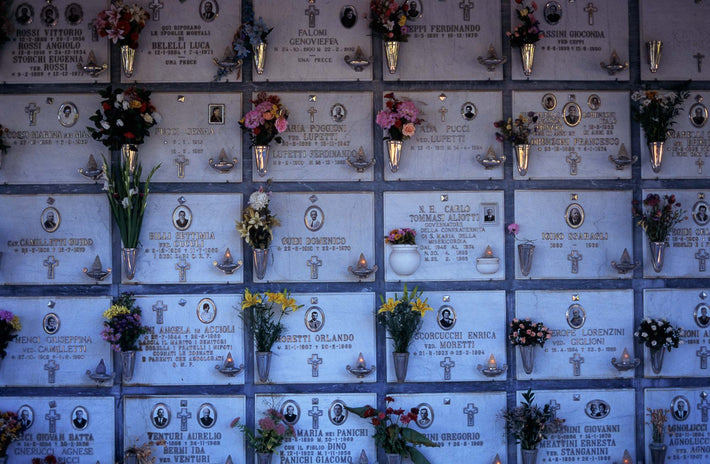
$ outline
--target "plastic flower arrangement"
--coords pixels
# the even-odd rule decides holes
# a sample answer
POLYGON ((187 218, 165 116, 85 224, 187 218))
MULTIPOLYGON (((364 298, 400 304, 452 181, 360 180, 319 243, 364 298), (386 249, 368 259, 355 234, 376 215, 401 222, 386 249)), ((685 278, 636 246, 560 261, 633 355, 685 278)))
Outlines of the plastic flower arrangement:
POLYGON ((406 2, 400 5, 396 0, 372 0, 370 3, 370 21, 369 25, 375 34, 379 35, 383 40, 388 41, 407 42, 409 31, 406 25, 409 8, 409 4, 406 2))
POLYGON ((0 123, 0 153, 5 154, 6 154, 10 147, 10 145, 8 145, 4 139, 4 137, 9 131, 8 127, 3 127, 0 123))
POLYGON ((0 359, 4 359, 7 354, 6 350, 10 342, 17 337, 17 332, 20 331, 22 327, 18 316, 7 310, 0 310, 0 359))
POLYGON ((56 457, 52 454, 48 455, 43 458, 38 458, 36 457, 31 459, 31 464, 58 464, 58 461, 56 457))
POLYGON ((660 350, 664 348, 670 352, 673 348, 678 348, 681 341, 682 330, 680 327, 676 328, 667 319, 660 319, 644 318, 641 322, 634 334, 636 340, 652 350, 660 350))
POLYGON ((689 91, 685 90, 677 92, 667 92, 661 95, 657 90, 650 91, 637 91, 631 94, 633 115, 634 119, 640 124, 644 132, 647 143, 662 142, 666 140, 668 132, 675 123, 674 119, 680 113, 682 105, 689 95, 689 91))
POLYGON ((657 409, 647 408, 647 412, 651 422, 646 423, 651 426, 652 433, 652 443, 664 443, 664 436, 666 428, 667 416, 670 411, 666 409, 659 408, 657 409))
POLYGON ((512 345, 517 346, 522 346, 539 345, 543 347, 546 341, 551 338, 551 331, 541 322, 532 322, 530 318, 520 319, 514 318, 511 322, 509 328, 509 339, 512 345))
POLYGON ((684 215, 686 211, 681 208, 681 203, 676 201, 675 195, 664 195, 663 203, 659 194, 649 194, 643 201, 644 210, 640 208, 637 200, 632 201, 632 213, 634 218, 637 219, 637 224, 643 228, 651 242, 665 242, 669 234, 674 226, 687 219, 684 215))
POLYGON ((496 134, 496 141, 501 142, 508 141, 515 145, 530 144, 530 135, 537 130, 534 126, 538 119, 537 115, 533 112, 529 112, 525 114, 521 113, 515 120, 511 118, 494 122, 494 127, 500 130, 496 134))
POLYGON ((163 119, 150 102, 150 91, 136 87, 129 87, 125 91, 119 88, 114 89, 110 86, 98 93, 103 99, 101 103, 101 109, 89 118, 96 126, 87 128, 94 139, 99 141, 112 150, 119 150, 123 144, 138 145, 144 143, 144 138, 150 135, 148 130, 163 119))
POLYGON ((254 108, 245 115, 239 122, 240 127, 251 135, 251 146, 268 145, 273 139, 278 143, 282 143, 282 139, 279 134, 285 132, 288 126, 288 109, 280 102, 280 98, 275 95, 269 95, 265 92, 260 92, 257 96, 256 100, 251 100, 254 108))
POLYGON ((239 423, 239 417, 233 420, 230 426, 240 428, 247 438, 248 445, 255 449, 256 452, 262 454, 271 454, 275 453, 276 449, 281 446, 284 441, 295 436, 295 430, 293 426, 287 422, 282 414, 274 408, 270 408, 265 412, 263 417, 258 420, 258 427, 255 432, 245 425, 239 423))
POLYGON ((259 190, 252 193, 249 198, 248 206, 243 210, 242 214, 241 221, 237 221, 237 229, 248 245, 255 249, 259 248, 264 249, 268 248, 273 238, 273 227, 281 225, 279 221, 271 212, 269 208, 270 197, 270 192, 265 192, 262 187, 259 190))
POLYGON ((20 421, 16 413, 9 411, 5 412, 0 412, 0 457, 6 457, 8 448, 12 442, 19 439, 24 431, 20 421))
POLYGON ((108 10, 100 11, 96 19, 96 29, 100 37, 106 37, 114 43, 120 46, 128 46, 133 49, 137 49, 139 36, 150 16, 144 9, 136 4, 130 6, 118 1, 112 5, 108 10))
POLYGON ((535 396, 530 388, 528 391, 522 394, 523 398, 520 405, 510 410, 504 411, 502 415, 506 423, 506 427, 508 432, 524 450, 533 450, 537 449, 541 441, 558 432, 564 420, 556 417, 554 410, 553 411, 548 403, 541 408, 534 403, 535 396))
POLYGON ((103 313, 104 321, 104 328, 101 333, 102 338, 109 343, 114 351, 134 351, 138 349, 137 342, 140 336, 148 331, 142 326, 141 309, 135 305, 135 299, 132 294, 124 293, 118 297, 113 299, 112 306, 103 313))
POLYGON ((164 446, 167 442, 163 439, 159 439, 154 442, 150 441, 146 442, 140 445, 133 445, 126 449, 126 454, 131 455, 135 455, 137 459, 139 464, 154 464, 156 459, 156 458, 153 454, 153 446, 164 446))
POLYGON ((394 93, 389 93, 384 96, 386 100, 384 109, 378 112, 376 118, 376 123, 387 133, 383 140, 396 140, 400 141, 407 140, 416 133, 416 126, 423 122, 418 118, 420 111, 413 102, 400 100, 395 97, 394 93))
POLYGON ((369 419, 375 429, 374 439, 376 444, 388 454, 397 454, 403 457, 409 457, 414 464, 430 464, 426 458, 415 446, 437 447, 438 445, 431 441, 426 436, 410 427, 411 422, 416 423, 419 415, 419 409, 414 407, 407 411, 403 409, 394 409, 389 405, 394 402, 394 398, 387 396, 385 400, 387 407, 385 411, 380 411, 369 405, 362 407, 346 407, 346 409, 362 418, 369 419))
POLYGON ((406 353, 413 340, 414 335, 418 333, 423 323, 422 319, 427 311, 432 311, 432 307, 428 305, 427 299, 421 300, 422 292, 416 287, 409 293, 405 284, 403 293, 401 298, 395 294, 394 298, 388 298, 385 302, 385 298, 381 296, 382 304, 379 309, 377 315, 378 322, 385 327, 393 343, 394 352, 399 353, 406 353))
POLYGON ((539 28, 540 24, 538 20, 534 17, 534 13, 537 9, 537 5, 534 0, 530 6, 525 6, 521 0, 515 0, 515 3, 520 4, 521 8, 516 9, 516 13, 518 18, 522 23, 515 27, 514 31, 505 33, 510 39, 511 46, 516 47, 520 47, 526 44, 533 44, 544 38, 544 34, 539 28))
POLYGON ((516 241, 522 241, 522 242, 531 244, 535 241, 534 240, 523 238, 519 238, 518 235, 520 231, 520 226, 516 223, 512 223, 507 226, 507 231, 513 236, 516 241))
POLYGON ((390 231, 388 235, 385 238, 386 243, 397 245, 415 245, 415 241, 416 233, 414 229, 406 228, 398 228, 390 231))
MULTIPOLYGON (((253 52, 253 47, 266 42, 266 38, 273 29, 266 25, 261 17, 257 20, 254 19, 254 14, 253 9, 250 4, 246 4, 244 16, 244 20, 235 33, 232 44, 233 53, 227 59, 235 64, 248 58, 253 52)), ((224 67, 220 67, 214 80, 218 81, 230 71, 224 67)))
POLYGON ((299 309, 304 305, 297 305, 295 299, 291 297, 290 292, 285 289, 281 292, 250 293, 249 289, 245 289, 239 315, 245 326, 253 335, 257 352, 270 352, 274 344, 283 334, 285 327, 281 321, 284 316, 299 309))

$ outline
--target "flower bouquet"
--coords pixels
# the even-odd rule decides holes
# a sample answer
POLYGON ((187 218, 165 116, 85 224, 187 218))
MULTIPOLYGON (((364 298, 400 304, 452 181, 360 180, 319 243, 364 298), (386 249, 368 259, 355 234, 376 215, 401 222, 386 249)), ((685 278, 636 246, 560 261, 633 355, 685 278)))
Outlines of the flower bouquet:
POLYGON ((509 434, 516 440, 516 444, 520 444, 523 455, 523 462, 535 462, 534 460, 528 461, 524 458, 526 454, 537 454, 537 449, 541 441, 558 432, 565 420, 557 418, 555 413, 548 403, 541 408, 534 403, 535 395, 530 388, 528 391, 522 394, 523 400, 520 405, 510 410, 503 411, 503 417, 506 423, 506 428, 509 434))
POLYGON ((121 63, 123 72, 126 77, 131 77, 133 73, 135 55, 135 51, 138 47, 138 42, 139 36, 150 16, 144 9, 136 4, 131 6, 125 5, 124 5, 121 0, 111 5, 110 9, 99 12, 95 22, 97 32, 100 37, 107 37, 115 44, 119 45, 121 52, 121 63))
POLYGON ((416 233, 414 229, 404 228, 392 229, 389 234, 385 238, 386 243, 397 245, 415 245, 415 241, 416 233))
POLYGON ((273 28, 268 28, 261 17, 255 21, 252 7, 248 3, 244 16, 244 20, 235 33, 232 45, 232 49, 222 61, 214 60, 219 68, 214 80, 218 81, 232 70, 241 65, 244 59, 253 54, 255 67, 258 74, 263 74, 265 63, 265 56, 267 45, 266 39, 273 28))
POLYGON ((285 132, 288 126, 288 110, 281 102, 279 97, 275 95, 269 95, 265 92, 260 92, 255 100, 251 101, 254 108, 239 120, 240 127, 249 133, 259 175, 266 176, 270 142, 282 143, 281 133, 285 132))
POLYGON ((419 411, 416 407, 412 408, 407 412, 403 409, 394 409, 389 405, 395 401, 392 397, 387 396, 385 400, 387 407, 385 411, 380 411, 369 405, 362 407, 346 407, 346 409, 362 418, 369 419, 376 430, 374 436, 376 445, 383 449, 386 454, 402 457, 409 457, 414 464, 430 464, 427 459, 415 446, 437 447, 438 446, 424 435, 416 430, 410 428, 410 423, 418 421, 419 411))
POLYGON ((409 293, 405 284, 402 297, 395 296, 386 300, 381 296, 382 303, 377 314, 377 321, 387 329, 389 337, 393 342, 395 371, 398 382, 404 382, 406 377, 409 354, 408 349, 412 342, 414 337, 419 331, 423 323, 422 318, 426 312, 432 310, 426 299, 422 301, 422 292, 416 287, 409 293))
POLYGON ((526 374, 531 374, 534 367, 534 357, 535 353, 534 348, 538 345, 542 348, 547 340, 551 338, 551 331, 541 322, 533 322, 528 318, 522 319, 514 318, 510 324, 508 337, 512 345, 520 347, 520 353, 524 370, 526 374))
POLYGON ((49 455, 48 455, 43 458, 38 458, 36 457, 31 459, 31 464, 58 464, 59 461, 57 459, 53 454, 49 455))
POLYGON ((375 35, 379 36, 384 41, 385 47, 385 51, 388 67, 390 73, 395 73, 397 68, 399 44, 407 41, 409 32, 406 24, 410 6, 408 2, 400 4, 395 0, 371 0, 370 5, 370 21, 369 26, 375 35))
POLYGON ((281 225, 279 221, 271 212, 269 208, 270 197, 270 192, 265 192, 262 188, 252 193, 249 198, 248 206, 242 211, 241 220, 236 222, 240 235, 252 249, 255 269, 258 279, 263 279, 265 275, 268 255, 268 249, 273 237, 273 227, 281 225))
POLYGON ((534 17, 534 13, 537 9, 537 5, 534 0, 530 6, 525 6, 522 0, 515 0, 515 3, 520 4, 521 8, 516 9, 516 14, 518 18, 522 23, 515 27, 515 30, 506 32, 510 40, 511 46, 520 48, 523 71, 526 76, 530 76, 532 72, 532 68, 534 59, 535 43, 544 38, 544 34, 539 28, 540 24, 538 20, 534 17))
POLYGON ((510 116, 507 120, 501 120, 494 122, 494 127, 498 129, 496 133, 496 140, 501 143, 507 141, 513 144, 514 151, 517 163, 518 172, 522 176, 526 176, 529 162, 530 142, 530 137, 536 130, 535 124, 538 119, 537 115, 533 112, 529 112, 525 114, 521 113, 514 121, 510 116))
POLYGON ((668 236, 674 226, 687 219, 684 215, 686 211, 681 208, 681 203, 676 201, 675 195, 663 195, 663 202, 659 194, 648 194, 643 201, 644 208, 639 208, 639 203, 636 199, 632 201, 632 212, 634 219, 637 219, 637 224, 643 228, 649 240, 653 267, 656 272, 661 272, 663 265, 665 250, 669 246, 667 242, 668 236))
POLYGON ((238 417, 232 421, 231 426, 240 428, 245 435, 247 440, 247 444, 255 450, 259 458, 258 464, 264 464, 269 463, 277 448, 281 446, 285 440, 295 436, 295 431, 294 426, 287 422, 282 413, 274 408, 269 408, 264 414, 262 418, 258 420, 258 427, 255 432, 245 425, 238 422, 241 419, 238 417))
POLYGON ((678 348, 681 341, 681 337, 683 332, 680 327, 676 328, 667 319, 653 319, 647 317, 641 321, 640 325, 634 333, 637 342, 642 344, 649 348, 651 356, 652 371, 657 374, 661 372, 665 350, 670 351, 674 348, 678 348))
POLYGON ((13 24, 11 20, 11 14, 10 9, 12 0, 0 0, 0 50, 3 44, 11 40, 12 35, 14 34, 14 28, 13 24))
POLYGON ((22 327, 18 316, 7 310, 0 310, 0 362, 7 354, 6 349, 11 341, 17 337, 17 332, 19 332, 22 327))
POLYGON ((111 307, 102 314, 106 320, 103 322, 104 328, 101 333, 102 338, 109 343, 114 351, 121 353, 123 370, 123 380, 128 382, 132 379, 135 363, 135 354, 138 349, 137 343, 140 336, 148 332, 142 325, 141 308, 135 305, 135 299, 132 294, 124 293, 113 299, 111 307))
POLYGON ((413 102, 400 100, 395 97, 393 92, 384 95, 385 100, 385 108, 377 113, 376 119, 376 123, 382 128, 385 133, 384 139, 387 143, 389 165, 392 172, 397 172, 399 165, 403 141, 407 140, 416 133, 416 125, 421 124, 422 120, 418 118, 420 111, 413 102))
POLYGON ((16 413, 9 411, 4 412, 0 412, 0 458, 7 457, 7 452, 8 448, 12 442, 19 439, 24 431, 21 423, 16 413))

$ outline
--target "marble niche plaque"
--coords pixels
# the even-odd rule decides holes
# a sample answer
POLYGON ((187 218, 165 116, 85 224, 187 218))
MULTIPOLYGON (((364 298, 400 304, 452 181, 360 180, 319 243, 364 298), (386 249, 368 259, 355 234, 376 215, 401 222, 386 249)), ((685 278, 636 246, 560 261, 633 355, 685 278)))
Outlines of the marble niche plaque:
MULTIPOLYGON (((376 364, 375 318, 372 316, 376 297, 371 293, 329 293, 325 294, 296 294, 292 296, 304 307, 282 320, 286 327, 284 334, 274 345, 270 377, 271 381, 278 383, 343 383, 374 382, 376 378, 376 370, 367 376, 359 378, 347 371, 346 366, 356 368, 359 353, 363 353, 367 369, 376 364)), ((255 382, 258 377, 255 369, 255 382)))
POLYGON ((363 451, 368 462, 376 462, 377 453, 373 436, 373 427, 370 420, 362 418, 346 410, 344 406, 357 407, 368 405, 376 406, 376 397, 373 393, 317 394, 264 395, 255 395, 256 420, 262 417, 267 409, 274 408, 280 411, 295 430, 297 436, 288 440, 274 453, 274 461, 283 464, 355 463, 360 462, 363 451))
POLYGON ((627 92, 585 91, 553 90, 555 91, 513 92, 513 116, 534 110, 538 117, 534 132, 530 137, 531 146, 528 172, 524 177, 520 175, 517 168, 517 162, 513 160, 514 179, 597 179, 612 178, 631 179, 631 168, 621 163, 621 170, 610 159, 626 158, 630 160, 632 156, 629 96, 627 92))
MULTIPOLYGON (((676 463, 691 464, 703 464, 710 461, 710 452, 708 448, 708 427, 710 404, 708 400, 710 388, 685 388, 681 389, 659 388, 644 388, 644 407, 654 409, 668 409, 667 433, 663 442, 668 446, 665 461, 670 464, 676 463)), ((652 462, 649 445, 652 441, 652 432, 650 426, 645 426, 645 453, 646 462, 652 462)))
POLYGON ((632 250, 632 222, 630 217, 631 191, 588 191, 584 190, 568 191, 519 191, 515 191, 515 221, 520 227, 516 242, 518 246, 529 239, 535 247, 530 273, 525 277, 521 270, 519 253, 516 253, 516 278, 542 279, 550 278, 565 279, 585 279, 630 278, 631 274, 619 274, 611 265, 612 261, 620 262, 624 249, 632 250), (540 207, 545 208, 546 214, 540 214, 540 207))
MULTIPOLYGON (((282 225, 273 229, 274 238, 270 248, 273 259, 269 261, 264 280, 276 282, 358 281, 358 277, 348 271, 348 266, 355 266, 362 252, 370 268, 375 263, 374 244, 374 200, 372 192, 354 193, 292 193, 281 192, 272 194, 270 208, 282 225)), ((374 281, 373 274, 361 280, 374 281)))
POLYGON ((650 350, 642 345, 638 345, 644 352, 644 377, 708 377, 708 356, 710 356, 710 302, 708 289, 645 289, 644 294, 644 317, 655 318, 665 318, 675 327, 679 327, 683 329, 681 337, 682 342, 678 347, 664 353, 664 359, 661 372, 657 375, 653 371, 651 365, 650 350))
POLYGON ((346 63, 345 58, 353 59, 360 47, 363 57, 372 63, 372 42, 368 25, 369 2, 365 0, 319 0, 318 2, 306 0, 294 1, 286 5, 280 0, 261 0, 254 5, 255 17, 263 17, 265 23, 273 29, 267 38, 268 44, 264 74, 259 75, 252 65, 252 77, 255 82, 274 81, 347 81, 372 80, 372 65, 365 66, 359 71, 346 63))
POLYGON ((231 274, 227 274, 219 270, 213 263, 223 263, 228 249, 235 263, 242 260, 242 250, 241 239, 234 222, 241 217, 241 195, 197 194, 159 194, 151 193, 140 236, 142 247, 138 249, 137 270, 134 280, 128 281, 123 274, 123 283, 233 283, 242 282, 243 276, 242 266, 231 274))
POLYGON ((160 162, 162 167, 157 170, 153 178, 155 182, 240 182, 242 178, 242 139, 239 133, 238 121, 241 117, 241 95, 233 93, 191 93, 187 94, 167 93, 153 93, 150 98, 164 119, 151 129, 151 136, 145 139, 146 143, 139 147, 139 156, 145 172, 160 162))
POLYGON ((710 161, 706 161, 710 155, 707 148, 710 144, 710 125, 707 121, 710 114, 708 108, 710 104, 710 92, 700 92, 694 91, 686 101, 679 114, 675 119, 676 123, 668 133, 667 139, 664 145, 663 156, 660 173, 653 172, 650 160, 650 154, 644 131, 640 129, 641 144, 642 176, 645 179, 686 178, 693 179, 707 179, 710 169, 710 165, 706 166, 710 161))
POLYGON ((94 53, 96 64, 100 66, 105 64, 110 67, 109 52, 109 40, 98 36, 95 27, 95 19, 99 12, 108 8, 111 2, 104 0, 61 0, 53 3, 42 0, 25 0, 12 2, 9 6, 9 17, 15 30, 12 40, 3 46, 0 52, 0 81, 8 84, 77 83, 110 82, 110 68, 94 77, 80 69, 89 63, 89 53, 94 53))
POLYGON ((523 369, 518 347, 516 350, 518 379, 550 379, 603 378, 633 377, 634 370, 620 372, 611 363, 612 358, 620 359, 625 347, 633 357, 635 342, 633 336, 633 292, 629 290, 596 290, 592 291, 516 291, 516 317, 523 319, 528 317, 535 321, 543 321, 553 334, 542 349, 537 347, 533 374, 526 374, 523 369))
MULTIPOLYGON (((710 190, 654 190, 648 189, 641 192, 643 198, 652 193, 660 195, 662 199, 666 195, 675 195, 677 200, 682 206, 686 219, 672 228, 667 240, 670 246, 666 249, 663 266, 661 272, 655 272, 652 265, 650 247, 644 231, 643 243, 644 278, 705 278, 709 276, 708 266, 710 257, 710 190)), ((641 201, 639 207, 643 207, 641 201)))
MULTIPOLYGON (((628 7, 627 3, 613 0, 596 0, 592 2, 566 2, 562 0, 554 0, 546 2, 538 2, 538 9, 535 13, 545 37, 536 43, 532 73, 530 79, 539 80, 568 80, 581 81, 585 80, 612 81, 629 79, 629 68, 611 76, 599 63, 610 64, 613 51, 617 52, 621 62, 629 62, 629 48, 628 7)), ((513 47, 511 51, 512 56, 511 73, 514 80, 528 79, 523 73, 519 48, 513 47)), ((510 8, 511 27, 514 28, 521 23, 516 14, 517 3, 512 2, 510 8)))
POLYGON ((26 425, 27 429, 19 440, 10 443, 7 453, 9 464, 19 464, 26 463, 35 457, 53 455, 61 461, 74 464, 93 464, 97 462, 114 462, 115 438, 114 397, 43 397, 39 396, 29 397, 3 396, 0 400, 0 411, 15 411, 26 425))
POLYGON ((100 101, 96 94, 33 94, 31 95, 0 95, 0 107, 9 114, 18 115, 12 122, 3 124, 10 130, 3 138, 10 147, 7 153, 1 156, 0 182, 11 184, 27 184, 80 183, 95 182, 95 178, 82 176, 78 170, 88 170, 89 157, 93 156, 98 168, 101 169, 102 155, 110 156, 108 149, 92 138, 86 126, 94 126, 89 119, 99 107, 100 101))
MULTIPOLYGON (((288 129, 282 136, 283 144, 272 143, 266 177, 276 181, 373 181, 373 168, 369 167, 360 172, 348 165, 347 160, 373 160, 372 133, 372 92, 308 92, 306 93, 277 93, 282 102, 289 110, 288 129)), ((257 181, 263 180, 254 167, 252 180, 257 181)))
MULTIPOLYGON (((178 4, 156 0, 143 6, 151 16, 141 34, 135 58, 134 73, 130 78, 121 73, 121 82, 211 82, 218 71, 213 59, 222 60, 228 51, 233 54, 232 43, 233 37, 241 21, 241 11, 238 3, 224 0, 204 0, 178 4)), ((240 81, 240 74, 234 72, 225 76, 224 81, 240 81)))
MULTIPOLYGON (((506 357, 507 330, 505 320, 505 293, 500 291, 460 292, 426 292, 421 297, 427 299, 433 310, 425 315, 421 329, 415 337, 409 350, 410 356, 406 382, 428 382, 485 381, 489 379, 476 368, 479 364, 486 368, 492 354, 499 368, 508 363, 506 357)), ((392 352, 392 342, 387 340, 387 376, 389 382, 396 382, 392 352)), ((387 298, 401 297, 402 292, 387 292, 387 298)), ((506 380, 506 372, 489 380, 500 381, 506 380)))
POLYGON ((418 269, 409 276, 397 275, 389 265, 390 245, 385 245, 385 281, 464 280, 498 280, 504 278, 504 223, 503 191, 485 191, 469 192, 459 191, 443 192, 384 192, 384 237, 394 228, 410 228, 416 230, 416 242, 421 259, 418 269), (477 265, 477 259, 483 256, 488 245, 492 249, 493 256, 499 258, 499 268, 490 274, 493 268, 487 268, 484 274, 477 269, 485 269, 477 265))
MULTIPOLYGON (((535 390, 535 403, 540 406, 549 404, 558 417, 565 420, 560 432, 541 442, 539 447, 538 462, 569 462, 573 463, 594 462, 622 462, 624 454, 627 450, 631 458, 631 462, 635 462, 635 424, 634 391, 630 389, 608 390, 588 390, 535 390)), ((522 401, 522 391, 518 391, 517 402, 522 401)), ((518 464, 522 462, 518 448, 518 464)))
MULTIPOLYGON (((409 30, 408 41, 400 44, 397 72, 390 75, 383 49, 383 76, 386 81, 403 80, 409 81, 490 80, 503 80, 503 65, 498 65, 489 71, 488 67, 479 62, 478 57, 485 59, 489 53, 489 47, 494 47, 497 56, 502 57, 504 53, 501 41, 500 0, 477 2, 467 0, 458 2, 454 5, 410 0, 409 18, 406 24, 409 30), (429 65, 421 66, 424 58, 429 65)), ((380 39, 376 43, 384 49, 380 39)))
POLYGON ((83 268, 91 269, 98 255, 104 270, 111 268, 110 213, 104 194, 61 195, 3 195, 0 201, 0 217, 13 219, 0 225, 0 234, 4 239, 0 245, 0 252, 3 256, 0 271, 0 282, 4 284, 36 284, 51 285, 74 284, 110 284, 110 277, 99 283, 82 272, 83 268))
POLYGON ((175 385, 198 384, 222 385, 243 383, 244 376, 243 372, 231 377, 221 373, 216 367, 224 365, 228 355, 232 355, 235 367, 246 365, 243 350, 243 332, 238 313, 240 306, 240 296, 202 295, 148 295, 136 297, 136 304, 142 308, 143 321, 149 332, 140 338, 134 373, 130 385, 175 385))
POLYGON ((435 447, 416 447, 420 452, 425 455, 430 462, 471 462, 471 457, 476 455, 476 462, 493 463, 496 455, 504 459, 506 455, 506 442, 505 425, 500 414, 506 407, 506 392, 477 392, 475 393, 437 393, 393 395, 395 402, 389 404, 395 409, 401 408, 408 412, 413 406, 419 408, 418 419, 411 427, 425 435, 439 446, 435 447))
POLYGON ((493 122, 499 119, 502 112, 502 92, 448 91, 440 92, 409 92, 405 94, 395 93, 397 99, 408 99, 414 102, 421 111, 419 118, 424 120, 416 129, 416 133, 403 144, 401 161, 397 172, 393 173, 387 163, 387 145, 382 141, 385 163, 383 168, 386 181, 400 180, 503 179, 503 164, 496 168, 487 169, 477 161, 477 156, 486 159, 492 150, 497 158, 503 155, 502 148, 496 141, 493 122))
POLYGON ((109 374, 113 372, 113 355, 109 344, 102 339, 100 333, 103 328, 103 311, 110 307, 112 301, 107 297, 91 297, 71 298, 67 297, 21 298, 6 297, 0 299, 0 306, 19 316, 22 328, 17 337, 8 345, 7 354, 0 367, 0 385, 16 387, 24 386, 43 387, 68 386, 111 386, 112 382, 98 384, 87 376, 87 370, 94 370, 102 359, 109 374))
POLYGON ((695 1, 683 8, 678 8, 673 4, 659 0, 648 0, 639 3, 641 28, 640 39, 640 50, 641 80, 708 80, 708 68, 709 64, 706 58, 710 56, 710 45, 702 34, 705 26, 705 19, 710 13, 710 4, 702 1, 695 1), (660 62, 656 73, 652 73, 649 66, 647 45, 648 41, 659 41, 663 43, 660 62))
POLYGON ((148 441, 166 440, 165 446, 153 446, 153 455, 158 462, 224 464, 231 455, 232 462, 245 462, 245 443, 239 430, 229 426, 236 417, 245 418, 245 397, 240 395, 230 396, 201 396, 128 396, 124 398, 124 449, 133 446, 139 446, 148 441))

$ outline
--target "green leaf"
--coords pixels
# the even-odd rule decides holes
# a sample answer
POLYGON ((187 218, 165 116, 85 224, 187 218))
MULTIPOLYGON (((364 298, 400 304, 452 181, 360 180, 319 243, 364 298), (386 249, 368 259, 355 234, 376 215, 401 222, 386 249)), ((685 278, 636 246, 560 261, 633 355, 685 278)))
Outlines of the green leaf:
POLYGON ((372 409, 370 406, 356 407, 353 408, 348 406, 345 406, 346 409, 362 418, 364 418, 365 411, 369 410, 367 409, 372 409))
POLYGON ((426 457, 419 451, 413 447, 407 447, 407 449, 409 453, 410 458, 414 464, 430 464, 430 463, 426 457))
POLYGON ((401 435, 406 441, 416 445, 423 445, 429 447, 437 447, 438 445, 429 439, 421 433, 413 429, 409 428, 402 428, 401 431, 401 435))

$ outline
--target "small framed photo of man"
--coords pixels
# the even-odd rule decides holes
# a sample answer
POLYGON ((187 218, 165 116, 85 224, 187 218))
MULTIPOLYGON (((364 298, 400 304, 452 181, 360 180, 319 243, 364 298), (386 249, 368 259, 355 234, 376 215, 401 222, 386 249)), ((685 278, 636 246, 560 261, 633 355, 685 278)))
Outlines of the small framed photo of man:
POLYGON ((82 22, 83 16, 83 9, 80 4, 76 3, 70 3, 65 10, 65 17, 67 21, 71 25, 76 25, 82 22))
POLYGON ((61 216, 59 212, 56 208, 52 207, 47 207, 42 211, 41 216, 41 225, 43 230, 49 233, 53 233, 59 228, 61 221, 61 216))
POLYGON ((307 229, 313 232, 320 230, 322 228, 324 221, 324 214, 321 208, 317 206, 311 206, 306 209, 304 216, 304 222, 307 229))
POLYGON ((689 118, 691 123, 694 127, 699 128, 703 127, 706 123, 708 119, 708 111, 706 106, 699 102, 694 104, 690 107, 689 114, 689 118))
POLYGON ((434 413, 432 408, 429 404, 423 403, 418 405, 419 414, 416 422, 419 427, 424 429, 429 428, 433 424, 434 418, 434 413))
POLYGON ((574 127, 578 125, 581 121, 581 109, 579 105, 575 102, 568 102, 563 108, 563 119, 565 124, 570 127, 574 127))
POLYGON ((151 414, 151 421, 154 426, 159 429, 164 429, 169 425, 171 416, 170 410, 166 404, 162 403, 157 403, 153 408, 151 414))
POLYGON ((551 25, 556 25, 560 20, 562 16, 562 8, 560 4, 556 1, 550 1, 545 4, 543 12, 543 16, 546 22, 551 25))
POLYGON ((331 108, 330 112, 332 120, 337 123, 342 123, 346 119, 347 111, 344 105, 340 103, 335 103, 331 108))
POLYGON ((191 209, 184 205, 180 205, 173 210, 172 221, 174 226, 177 230, 182 231, 188 230, 191 224, 192 216, 191 209))
POLYGON ((72 427, 77 430, 84 430, 88 426, 89 420, 89 416, 87 410, 82 406, 78 406, 72 411, 71 418, 72 427))
POLYGON ((283 415, 286 422, 291 425, 295 425, 299 421, 300 417, 300 407, 296 401, 289 399, 283 403, 280 409, 281 414, 283 415))
POLYGON ((690 413, 690 403, 686 397, 679 395, 674 398, 671 402, 670 408, 672 417, 677 421, 685 421, 689 417, 690 413))
POLYGON ((34 421, 34 411, 30 406, 25 404, 19 408, 17 413, 19 417, 19 421, 22 426, 24 430, 28 430, 32 425, 34 421))
POLYGON ((692 210, 692 216, 693 220, 697 225, 702 226, 707 225, 710 220, 710 211, 708 211, 708 203, 702 200, 695 203, 692 210))
POLYGON ((27 25, 32 23, 34 16, 34 10, 32 6, 28 3, 21 3, 17 8, 15 12, 15 19, 19 25, 27 25))
POLYGON ((461 110, 461 114, 464 120, 471 121, 475 119, 477 115, 477 109, 474 103, 467 101, 462 105, 461 110))
POLYGON ((305 318, 305 325, 308 330, 312 332, 318 332, 322 329, 324 325, 324 321, 325 317, 322 309, 316 306, 312 306, 306 311, 305 318))
POLYGON ((348 412, 344 404, 341 400, 335 400, 331 405, 328 412, 328 416, 330 421, 333 425, 339 426, 343 425, 346 421, 348 417, 348 412))
POLYGON ((199 426, 206 429, 212 428, 216 422, 217 414, 216 410, 212 404, 208 403, 203 403, 198 410, 198 416, 197 418, 199 426))
POLYGON ((710 306, 704 302, 697 305, 694 310, 693 317, 697 326, 704 329, 710 326, 710 306))
POLYGON ((492 226, 498 224, 498 203, 481 203, 481 210, 482 224, 486 226, 492 226))
POLYGON ((584 222, 585 216, 583 208, 578 203, 572 203, 566 208, 565 213, 565 221, 570 228, 576 229, 582 226, 584 222))
POLYGON ((208 123, 211 125, 223 125, 225 122, 225 104, 208 104, 208 123))
POLYGON ((211 22, 215 20, 218 15, 219 11, 219 6, 216 0, 202 0, 199 6, 199 10, 201 19, 206 22, 211 22))

